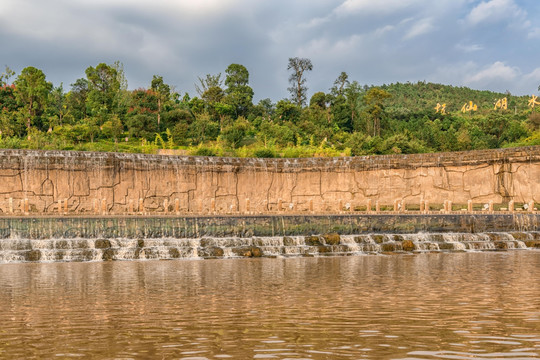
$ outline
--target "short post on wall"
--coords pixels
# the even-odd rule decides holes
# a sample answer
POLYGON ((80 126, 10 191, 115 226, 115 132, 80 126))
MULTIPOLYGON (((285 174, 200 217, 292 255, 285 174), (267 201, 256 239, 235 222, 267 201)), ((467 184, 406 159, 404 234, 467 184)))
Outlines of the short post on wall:
POLYGON ((366 207, 367 213, 371 213, 372 209, 372 201, 373 200, 369 199, 367 201, 367 209, 366 207))
POLYGON ((12 214, 14 213, 13 204, 13 198, 10 197, 8 203, 9 201, 9 213, 12 214))
POLYGON ((138 209, 140 214, 143 214, 145 210, 144 207, 144 200, 143 198, 139 198, 139 207, 138 209))
POLYGON ((180 211, 180 202, 178 198, 175 199, 175 204, 174 206, 176 215, 179 215, 180 211))
POLYGON ((381 211, 380 206, 380 204, 378 200, 375 202, 375 209, 376 213, 379 213, 381 211))
POLYGON ((468 200, 467 203, 467 211, 470 213, 474 212, 473 211, 473 202, 472 200, 468 200))
POLYGON ((420 213, 424 213, 425 211, 425 204, 424 199, 421 199, 420 202, 419 209, 420 213))
POLYGON ((508 211, 512 213, 514 212, 515 204, 514 200, 510 200, 508 204, 508 211))
POLYGON ((430 207, 429 202, 430 201, 426 200, 424 202, 424 213, 428 213, 430 211, 430 207))

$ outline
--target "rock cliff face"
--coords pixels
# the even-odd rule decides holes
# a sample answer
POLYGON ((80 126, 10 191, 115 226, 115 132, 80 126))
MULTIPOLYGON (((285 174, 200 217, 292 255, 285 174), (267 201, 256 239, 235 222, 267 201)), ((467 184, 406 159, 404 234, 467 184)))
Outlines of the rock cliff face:
POLYGON ((33 213, 55 213, 60 210, 71 213, 184 212, 197 214, 238 212, 269 213, 280 211, 305 212, 333 212, 366 204, 368 200, 390 205, 396 200, 417 204, 423 199, 433 204, 450 200, 455 203, 466 203, 469 199, 477 203, 491 201, 498 203, 513 200, 517 202, 540 201, 540 146, 526 148, 448 153, 341 158, 269 159, 213 158, 110 153, 18 150, 0 150, 0 213, 15 213, 26 211, 33 213))

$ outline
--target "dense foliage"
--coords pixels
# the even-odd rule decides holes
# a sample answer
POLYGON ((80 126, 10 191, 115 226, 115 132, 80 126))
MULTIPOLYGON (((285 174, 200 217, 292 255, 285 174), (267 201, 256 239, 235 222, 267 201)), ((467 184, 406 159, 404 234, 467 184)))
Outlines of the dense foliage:
POLYGON ((121 63, 101 64, 85 69, 86 78, 77 79, 66 93, 62 85, 56 87, 47 81, 44 73, 36 67, 26 67, 10 84, 9 79, 17 75, 8 68, 0 77, 0 148, 17 148, 141 152, 156 152, 161 149, 176 150, 181 153, 206 156, 294 157, 411 153, 481 149, 526 145, 540 145, 540 113, 530 106, 530 98, 423 82, 385 85, 378 87, 362 85, 355 81, 350 82, 346 73, 342 72, 327 92, 316 92, 307 100, 307 72, 314 68, 308 59, 290 58, 289 62, 291 98, 274 102, 267 98, 253 104, 254 93, 249 84, 249 72, 243 65, 232 64, 226 69, 224 79, 221 74, 201 76, 196 86, 198 96, 180 95, 159 76, 154 75, 148 87, 129 91, 121 63), (494 106, 503 97, 507 102, 507 109, 494 106))

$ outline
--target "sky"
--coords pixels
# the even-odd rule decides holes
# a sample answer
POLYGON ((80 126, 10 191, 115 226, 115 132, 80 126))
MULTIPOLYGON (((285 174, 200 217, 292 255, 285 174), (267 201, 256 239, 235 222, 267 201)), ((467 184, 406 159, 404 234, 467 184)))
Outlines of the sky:
POLYGON ((85 76, 85 68, 104 62, 108 64, 120 61, 123 65, 130 89, 149 87, 153 75, 159 75, 178 92, 196 96, 195 83, 207 74, 225 74, 225 69, 232 63, 243 64, 248 70, 256 101, 269 97, 274 102, 288 97, 288 59, 292 57, 309 58, 314 69, 306 75, 309 96, 318 91, 328 92, 342 70, 348 74, 350 80, 369 85, 424 81, 502 92, 509 91, 515 95, 537 94, 540 81, 540 0, 179 0, 0 0, 0 73, 8 66, 19 74, 24 67, 33 66, 41 69, 56 87, 62 83, 66 92, 75 80, 85 76))

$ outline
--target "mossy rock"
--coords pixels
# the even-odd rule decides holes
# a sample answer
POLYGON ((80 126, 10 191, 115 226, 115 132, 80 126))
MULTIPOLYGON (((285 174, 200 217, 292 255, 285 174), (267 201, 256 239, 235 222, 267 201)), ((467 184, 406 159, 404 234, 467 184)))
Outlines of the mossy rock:
POLYGON ((338 245, 340 242, 340 235, 336 233, 330 233, 332 234, 327 234, 323 235, 324 240, 327 245, 338 245))
POLYGON ((223 257, 224 255, 224 251, 222 248, 214 246, 209 246, 211 247, 200 248, 197 250, 199 258, 200 257, 206 258, 209 257, 223 257))
POLYGON ((525 241, 525 245, 529 248, 540 248, 540 241, 536 240, 527 240, 529 241, 525 241))
POLYGON ((396 250, 396 244, 394 243, 383 243, 381 246, 381 251, 384 252, 395 252, 396 250))
POLYGON ((284 236, 283 241, 284 246, 294 246, 296 245, 294 239, 290 237, 285 237, 284 236))
POLYGON ((104 239, 96 239, 94 245, 96 249, 107 249, 111 247, 111 243, 110 240, 104 239))
POLYGON ((138 239, 137 242, 137 247, 142 248, 145 246, 145 243, 143 239, 138 239))
POLYGON ((409 240, 404 240, 402 243, 402 247, 403 251, 406 251, 410 252, 415 250, 416 248, 416 246, 413 241, 409 240))
POLYGON ((54 253, 55 257, 55 261, 63 261, 66 254, 65 251, 57 251, 54 253))
POLYGON ((319 253, 321 254, 325 254, 332 253, 332 246, 324 245, 319 245, 317 248, 319 253))
POLYGON ((317 246, 322 245, 319 237, 317 236, 306 236, 304 239, 306 245, 311 246, 317 246))
POLYGON ((107 249, 103 252, 102 259, 104 261, 110 261, 114 259, 114 252, 111 248, 107 249))
POLYGON ((32 250, 27 253, 26 260, 29 261, 36 262, 40 260, 42 255, 40 251, 38 250, 32 250))
POLYGON ((253 247, 252 245, 251 250, 252 257, 261 257, 263 256, 263 252, 261 248, 254 246, 253 247))
POLYGON ((453 243, 445 242, 440 242, 438 245, 440 250, 454 250, 455 248, 453 243))
POLYGON ((58 249, 69 249, 70 247, 70 246, 67 240, 59 240, 55 241, 55 248, 58 249))
POLYGON ((236 255, 242 257, 251 257, 252 255, 251 248, 249 247, 238 247, 236 248, 232 248, 232 252, 236 255))
POLYGON ((495 243, 494 241, 495 248, 499 250, 507 250, 508 248, 508 242, 504 241, 496 241, 495 243))
POLYGON ((172 258, 180 258, 180 253, 178 249, 176 248, 170 248, 169 251, 169 256, 172 258))
POLYGON ((82 261, 89 261, 93 260, 93 258, 94 254, 92 250, 88 249, 82 251, 81 256, 82 261))
POLYGON ((383 235, 372 235, 372 239, 378 244, 380 244, 384 242, 385 238, 385 236, 383 235))

